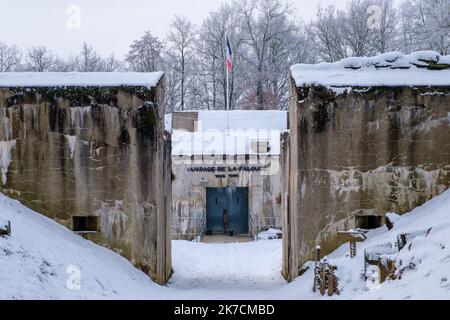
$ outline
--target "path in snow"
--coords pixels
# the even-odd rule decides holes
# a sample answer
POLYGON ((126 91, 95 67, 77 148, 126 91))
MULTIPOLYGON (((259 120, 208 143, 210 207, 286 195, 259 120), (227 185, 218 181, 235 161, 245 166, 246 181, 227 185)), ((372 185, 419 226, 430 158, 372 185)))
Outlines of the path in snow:
POLYGON ((281 275, 282 255, 282 240, 272 240, 270 241, 263 241, 242 243, 210 244, 181 241, 173 241, 173 265, 174 273, 169 285, 172 288, 187 290, 197 289, 210 290, 249 290, 268 291, 278 288, 287 283, 281 275))

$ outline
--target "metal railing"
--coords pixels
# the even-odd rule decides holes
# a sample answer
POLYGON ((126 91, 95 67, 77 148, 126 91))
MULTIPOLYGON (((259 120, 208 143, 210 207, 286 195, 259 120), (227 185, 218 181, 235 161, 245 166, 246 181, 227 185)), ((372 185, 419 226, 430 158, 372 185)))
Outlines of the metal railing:
MULTIPOLYGON (((250 216, 250 232, 253 239, 257 241, 259 240, 258 234, 265 231, 265 234, 270 235, 270 232, 267 231, 271 229, 278 230, 282 230, 282 217, 260 217, 250 216)), ((277 239, 279 232, 273 232, 273 237, 277 239)))
MULTIPOLYGON (((206 232, 206 215, 202 215, 202 217, 190 218, 172 218, 172 238, 177 239, 191 240, 200 239, 200 241, 206 232), (190 232, 182 232, 183 225, 187 225, 186 229, 190 232)), ((258 236, 263 231, 265 235, 272 236, 274 240, 279 237, 279 232, 270 233, 268 230, 272 229, 277 230, 282 230, 282 217, 256 217, 250 215, 249 219, 250 233, 253 240, 260 240, 258 236)))
POLYGON ((206 231, 206 216, 202 214, 202 217, 198 218, 171 218, 172 224, 172 238, 179 239, 186 239, 193 240, 202 238, 206 231), (181 232, 180 230, 186 221, 187 223, 187 230, 191 230, 194 232, 181 232))

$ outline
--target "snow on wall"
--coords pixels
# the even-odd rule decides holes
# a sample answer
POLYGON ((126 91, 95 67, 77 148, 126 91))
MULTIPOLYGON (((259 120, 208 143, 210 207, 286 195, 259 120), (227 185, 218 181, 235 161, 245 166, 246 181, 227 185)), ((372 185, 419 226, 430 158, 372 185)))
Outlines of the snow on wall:
POLYGON ((148 73, 126 72, 113 72, 109 73, 95 72, 86 73, 70 72, 48 72, 44 73, 22 72, 20 73, 0 73, 0 87, 60 87, 71 86, 84 87, 95 86, 99 87, 120 86, 137 86, 151 88, 156 87, 164 73, 160 72, 148 73))
POLYGON ((100 223, 102 232, 107 239, 112 239, 123 236, 124 231, 127 229, 128 220, 129 220, 124 210, 124 205, 123 201, 119 200, 109 200, 111 201, 102 202, 101 208, 96 211, 95 214, 100 217, 100 223))
POLYGON ((9 141, 0 141, 0 167, 2 179, 2 184, 5 185, 7 181, 7 175, 9 166, 11 162, 11 153, 16 144, 16 140, 11 140, 9 141))
POLYGON ((427 195, 433 195, 440 194, 443 190, 444 186, 439 184, 440 176, 450 172, 450 167, 446 170, 442 168, 435 170, 427 170, 420 167, 400 166, 386 165, 373 170, 364 172, 354 167, 345 168, 339 171, 331 170, 327 170, 330 177, 330 189, 331 193, 335 199, 344 198, 348 199, 352 193, 361 191, 368 192, 375 191, 387 197, 395 191, 399 205, 404 203, 411 207, 419 200, 420 192, 423 189, 427 195))
POLYGON ((431 51, 424 51, 405 55, 399 52, 392 52, 373 57, 353 57, 344 59, 334 63, 322 63, 314 65, 302 64, 298 64, 291 67, 291 74, 297 86, 321 85, 335 87, 368 86, 445 86, 450 85, 450 56, 440 56, 439 53, 431 51), (446 69, 444 70, 429 70, 430 65, 446 69))

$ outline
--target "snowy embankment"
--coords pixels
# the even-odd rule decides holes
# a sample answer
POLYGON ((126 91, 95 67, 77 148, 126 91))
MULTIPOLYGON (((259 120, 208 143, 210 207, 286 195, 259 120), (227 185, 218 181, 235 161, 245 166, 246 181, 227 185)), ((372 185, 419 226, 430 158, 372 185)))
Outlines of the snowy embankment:
MULTIPOLYGON (((173 241, 173 262, 174 274, 167 288, 155 284, 143 273, 133 267, 128 261, 116 254, 81 238, 65 228, 0 194, 0 221, 10 220, 12 225, 12 236, 0 238, 0 299, 329 299, 312 292, 312 268, 310 268, 295 282, 287 284, 281 276, 281 240, 275 240, 229 244, 209 244, 181 241, 173 241), (80 289, 76 290, 77 284, 76 279, 78 266, 80 270, 80 289)), ((350 260, 348 244, 344 245, 328 257, 328 261, 337 266, 341 295, 332 299, 450 299, 450 190, 410 213, 397 218, 393 229, 389 231, 383 227, 368 233, 367 241, 358 244, 358 256, 350 260), (401 232, 416 235, 400 252, 396 252, 390 257, 397 261, 398 270, 403 269, 401 279, 386 282, 378 286, 368 287, 363 277, 364 267, 364 249, 395 242, 401 232)))
POLYGON ((49 219, 38 214, 0 193, 0 220, 11 220, 12 236, 0 238, 0 299, 136 299, 144 296, 151 299, 160 297, 161 288, 156 285, 143 273, 133 267, 130 262, 110 251, 85 240, 49 219), (81 280, 78 291, 77 278, 81 280), (80 269, 80 277, 77 277, 80 269))
POLYGON ((409 213, 400 217, 393 215, 390 215, 396 217, 393 230, 388 231, 385 226, 369 233, 366 241, 357 245, 358 254, 355 259, 349 259, 349 247, 347 243, 328 257, 329 262, 338 267, 337 274, 340 280, 341 298, 354 299, 450 299, 450 190, 409 213), (397 280, 388 281, 380 285, 369 285, 370 290, 363 279, 364 267, 364 251, 378 246, 391 244, 393 249, 390 258, 396 261, 396 268, 397 280), (398 234, 409 234, 414 236, 399 253, 396 245, 398 234))

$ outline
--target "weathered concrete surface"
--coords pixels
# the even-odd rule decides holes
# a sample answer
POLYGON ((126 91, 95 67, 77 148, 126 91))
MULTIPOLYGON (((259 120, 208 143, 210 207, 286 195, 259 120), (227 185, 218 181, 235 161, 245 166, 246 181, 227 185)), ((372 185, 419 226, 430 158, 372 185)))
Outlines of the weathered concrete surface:
POLYGON ((72 216, 99 216, 99 233, 84 236, 119 253, 160 283, 165 283, 171 273, 170 230, 171 190, 170 137, 164 133, 164 105, 161 81, 157 88, 150 89, 133 87, 111 88, 0 88, 0 141, 3 179, 0 191, 72 229, 72 216))
POLYGON ((384 216, 388 212, 404 213, 411 210, 445 191, 450 185, 450 88, 354 88, 350 94, 338 95, 322 87, 298 88, 293 83, 290 107, 290 126, 291 130, 289 155, 290 167, 288 186, 290 196, 288 217, 294 220, 289 222, 289 232, 292 237, 284 261, 284 274, 291 280, 298 276, 299 268, 307 259, 312 259, 315 246, 320 244, 325 255, 341 245, 336 237, 337 231, 355 228, 355 216, 373 215, 384 216))
POLYGON ((193 239, 202 232, 200 222, 206 220, 206 196, 207 188, 242 187, 249 187, 249 229, 252 234, 264 230, 264 225, 275 224, 271 227, 281 227, 281 177, 279 156, 264 157, 250 156, 248 160, 243 156, 226 160, 220 157, 205 160, 200 156, 192 161, 190 157, 173 157, 173 175, 172 192, 173 196, 172 207, 172 231, 174 239, 193 239), (230 172, 237 177, 230 177, 225 171, 222 178, 215 177, 221 172, 192 172, 188 169, 205 166, 213 168, 224 167, 224 168, 249 167, 264 168, 259 171, 252 171, 230 172))

